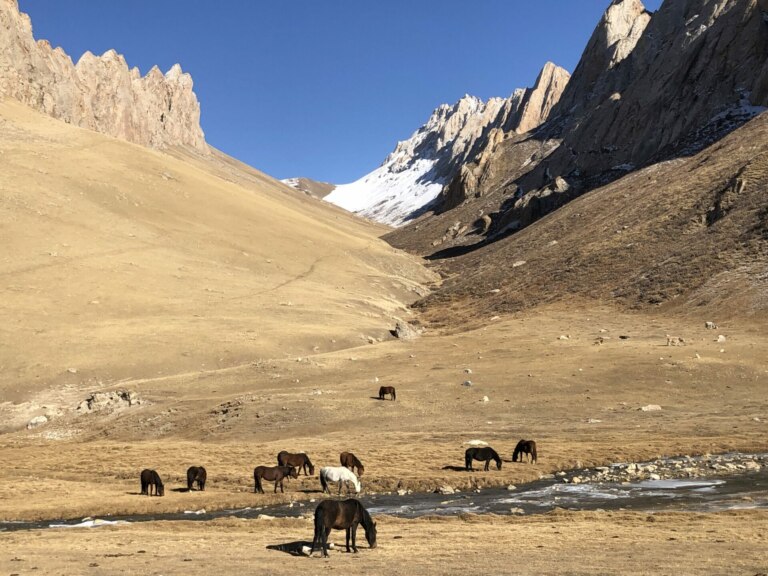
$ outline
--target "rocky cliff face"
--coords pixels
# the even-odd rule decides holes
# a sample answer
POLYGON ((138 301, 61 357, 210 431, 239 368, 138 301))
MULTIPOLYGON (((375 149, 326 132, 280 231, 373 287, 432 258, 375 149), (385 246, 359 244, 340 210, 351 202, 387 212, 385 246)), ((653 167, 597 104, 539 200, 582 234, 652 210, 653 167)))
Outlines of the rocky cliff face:
POLYGON ((200 124, 200 110, 190 75, 183 73, 178 63, 165 74, 155 67, 143 78, 137 68, 130 69, 122 56, 111 50, 99 57, 88 52, 76 63, 60 48, 53 48, 46 40, 35 41, 29 16, 19 12, 17 0, 0 0, 0 95, 14 98, 39 111, 72 124, 142 145, 158 148, 181 145, 206 153, 207 147, 200 124))
POLYGON ((428 121, 407 140, 400 142, 379 168, 354 183, 339 186, 325 199, 346 209, 384 223, 400 225, 418 216, 428 209, 447 209, 447 193, 443 190, 460 172, 463 166, 485 154, 509 133, 521 133, 533 129, 545 120, 558 100, 568 81, 569 75, 565 70, 547 62, 533 88, 515 90, 508 99, 493 98, 486 102, 468 95, 452 106, 442 105, 433 112, 428 121))
POLYGON ((649 15, 639 0, 614 0, 597 26, 567 87, 546 121, 527 138, 506 137, 462 166, 446 200, 447 213, 428 226, 420 223, 422 233, 428 227, 432 236, 418 240, 409 230, 392 236, 393 243, 423 252, 434 250, 434 243, 445 244, 442 232, 459 221, 469 224, 467 236, 448 239, 454 245, 478 243, 477 230, 485 242, 524 227, 584 193, 654 162, 693 154, 745 123, 768 105, 768 0, 666 0, 658 12, 649 15), (480 215, 489 216, 491 222, 477 227, 470 224, 480 215))

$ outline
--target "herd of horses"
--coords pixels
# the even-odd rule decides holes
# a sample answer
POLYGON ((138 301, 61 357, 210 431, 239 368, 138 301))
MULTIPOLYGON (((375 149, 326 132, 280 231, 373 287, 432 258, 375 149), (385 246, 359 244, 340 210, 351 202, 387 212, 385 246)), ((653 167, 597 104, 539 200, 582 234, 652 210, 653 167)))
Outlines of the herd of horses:
MULTIPOLYGON (((346 551, 357 553, 356 534, 358 526, 362 524, 369 547, 375 549, 377 534, 376 522, 358 499, 350 498, 343 501, 328 499, 320 502, 314 511, 314 536, 309 556, 313 555, 316 549, 321 550, 324 557, 328 557, 328 539, 330 531, 344 529, 346 533, 346 551)), ((254 493, 264 493, 262 480, 274 481, 274 494, 280 486, 282 494, 284 478, 298 478, 300 471, 306 476, 314 476, 315 468, 307 454, 282 451, 277 456, 278 466, 257 466, 254 470, 254 493)), ((341 452, 340 457, 341 466, 327 466, 320 469, 319 476, 323 492, 331 494, 330 483, 338 483, 339 497, 344 485, 350 493, 350 484, 354 489, 355 494, 359 494, 362 488, 359 477, 363 475, 364 467, 360 460, 350 452, 341 452)), ((502 460, 497 451, 489 446, 468 448, 465 452, 465 469, 473 472, 473 461, 484 462, 484 470, 489 471, 490 461, 494 461, 498 470, 502 469, 502 460)), ((145 469, 140 474, 141 494, 151 496, 154 489, 155 496, 164 496, 164 485, 158 473, 152 469, 145 469)), ((536 441, 521 439, 513 451, 513 462, 523 462, 523 458, 532 463, 537 461, 536 441)), ((187 490, 192 491, 196 483, 198 491, 204 491, 208 473, 203 466, 192 466, 187 471, 187 490)), ((393 387, 389 393, 395 400, 395 392, 393 387)))
MULTIPOLYGON (((274 482, 274 494, 278 488, 284 493, 283 479, 288 478, 298 478, 301 471, 306 476, 314 476, 315 467, 306 453, 292 453, 282 450, 277 456, 277 466, 257 466, 254 470, 254 493, 264 493, 262 480, 274 482)), ((352 452, 342 452, 339 459, 341 466, 327 466, 320 469, 319 479, 324 493, 330 493, 330 483, 337 483, 339 496, 344 486, 350 494, 353 487, 355 494, 359 494, 363 488, 359 479, 363 474, 365 469, 361 461, 352 452)), ((498 453, 490 446, 468 448, 465 452, 465 470, 474 472, 473 461, 484 462, 484 471, 489 471, 490 461, 494 461, 498 470, 502 469, 502 460, 498 453)), ((158 473, 152 469, 145 469, 140 473, 141 495, 164 496, 164 485, 158 473)), ((514 449, 512 461, 529 461, 536 464, 537 459, 536 441, 521 439, 514 449)), ((207 478, 207 470, 201 466, 190 466, 187 471, 187 491, 192 491, 197 484, 197 490, 204 491, 207 478)))

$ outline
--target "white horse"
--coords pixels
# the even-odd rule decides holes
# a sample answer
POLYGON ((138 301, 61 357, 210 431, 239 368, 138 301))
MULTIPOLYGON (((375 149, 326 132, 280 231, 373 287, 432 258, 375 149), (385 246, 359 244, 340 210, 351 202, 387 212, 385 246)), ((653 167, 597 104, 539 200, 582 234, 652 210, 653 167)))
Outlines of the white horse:
POLYGON ((361 490, 361 484, 355 473, 345 467, 324 467, 320 469, 320 480, 323 488, 323 492, 331 493, 328 487, 328 482, 338 482, 339 490, 339 496, 341 493, 342 483, 346 484, 347 492, 350 493, 350 482, 355 488, 355 494, 359 494, 361 490))

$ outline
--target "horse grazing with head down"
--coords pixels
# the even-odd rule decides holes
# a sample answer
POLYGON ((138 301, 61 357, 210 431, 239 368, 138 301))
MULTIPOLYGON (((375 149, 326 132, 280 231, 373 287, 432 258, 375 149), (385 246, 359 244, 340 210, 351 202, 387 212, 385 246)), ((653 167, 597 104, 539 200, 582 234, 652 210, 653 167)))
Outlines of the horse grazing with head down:
POLYGON ((292 466, 303 470, 305 475, 314 475, 314 467, 306 453, 290 453, 286 451, 282 451, 277 455, 278 465, 281 466, 292 466), (307 474, 307 469, 309 470, 309 474, 307 474))
POLYGON ((536 463, 537 459, 537 453, 536 442, 532 440, 527 440, 521 439, 516 446, 513 453, 513 462, 518 462, 518 455, 520 458, 520 462, 523 462, 523 454, 526 454, 526 460, 528 460, 528 456, 530 456, 531 463, 536 463))
POLYGON ((360 477, 364 474, 364 467, 360 461, 353 453, 347 452, 342 452, 340 455, 340 461, 341 465, 350 469, 354 472, 357 468, 357 476, 360 477))
POLYGON ((145 469, 140 473, 141 491, 141 495, 152 495, 152 488, 154 487, 155 496, 164 496, 164 484, 156 471, 152 469, 145 469))
POLYGON ((330 490, 328 486, 329 482, 338 482, 339 489, 338 494, 341 495, 342 484, 346 485, 348 494, 350 491, 350 482, 355 487, 355 494, 359 494, 361 490, 361 484, 356 475, 346 467, 324 467, 320 469, 320 479, 324 494, 327 491, 330 495, 330 490))
POLYGON ((379 390, 379 400, 385 400, 385 395, 389 394, 391 396, 391 400, 394 401, 396 400, 396 392, 395 387, 391 386, 381 386, 379 390))
POLYGON ((295 467, 285 466, 279 466, 273 467, 259 466, 254 469, 254 475, 255 487, 254 492, 260 493, 264 493, 261 481, 262 479, 275 482, 274 492, 275 494, 279 483, 281 489, 281 493, 284 493, 283 480, 285 477, 298 478, 298 472, 295 467))
POLYGON ((188 491, 192 491, 194 483, 196 482, 199 490, 204 491, 207 478, 207 473, 205 468, 201 466, 193 466, 187 469, 187 479, 188 491))
POLYGON ((488 471, 490 462, 493 458, 499 471, 502 467, 502 462, 497 452, 492 447, 471 447, 466 450, 465 455, 465 469, 468 471, 473 471, 472 460, 485 461, 484 471, 488 471))
POLYGON ((328 557, 328 537, 331 529, 346 529, 346 548, 347 552, 353 551, 357 554, 356 539, 356 531, 359 524, 363 525, 367 542, 372 549, 377 547, 376 539, 377 533, 376 524, 368 512, 357 499, 348 499, 343 501, 331 500, 325 500, 317 505, 314 516, 314 534, 312 547, 309 555, 312 556, 317 546, 321 549, 324 557, 328 557))

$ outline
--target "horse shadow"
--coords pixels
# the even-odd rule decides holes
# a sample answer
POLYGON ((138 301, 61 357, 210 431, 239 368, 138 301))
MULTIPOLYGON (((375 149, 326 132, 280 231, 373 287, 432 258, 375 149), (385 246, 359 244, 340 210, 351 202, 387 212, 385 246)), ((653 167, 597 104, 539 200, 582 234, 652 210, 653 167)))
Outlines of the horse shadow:
POLYGON ((190 489, 188 488, 181 487, 177 488, 174 488, 170 490, 171 492, 182 493, 190 492, 190 489))
POLYGON ((458 472, 465 472, 466 470, 467 469, 463 466, 447 465, 442 467, 442 470, 448 470, 458 472))
POLYGON ((302 550, 303 547, 312 547, 312 541, 294 541, 281 544, 266 545, 266 549, 280 551, 295 556, 305 556, 302 550))
POLYGON ((378 396, 372 396, 368 398, 379 401, 384 401, 385 399, 378 396))

